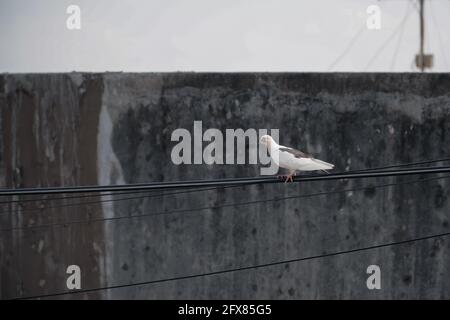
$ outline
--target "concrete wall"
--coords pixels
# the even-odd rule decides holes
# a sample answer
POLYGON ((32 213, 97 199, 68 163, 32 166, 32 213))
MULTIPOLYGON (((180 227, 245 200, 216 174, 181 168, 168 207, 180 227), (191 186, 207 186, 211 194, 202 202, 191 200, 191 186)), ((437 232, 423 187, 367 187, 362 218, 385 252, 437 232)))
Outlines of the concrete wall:
MULTIPOLYGON (((259 175, 258 165, 174 165, 170 160, 172 131, 177 128, 192 130, 194 120, 203 120, 203 129, 280 128, 280 143, 300 148, 336 165, 336 171, 365 168, 449 156, 450 74, 253 74, 201 74, 196 73, 142 74, 113 73, 101 74, 74 74, 0 75, 0 187, 20 187, 126 183, 251 176, 259 175)), ((321 254, 449 231, 449 181, 444 179, 383 188, 243 206, 109 222, 85 224, 30 231, 2 232, 0 246, 0 297, 6 298, 24 295, 42 294, 65 290, 65 267, 76 263, 82 268, 82 288, 88 288, 179 276, 321 254)), ((405 245, 254 270, 80 295, 75 298, 332 298, 450 298, 450 238, 405 245), (380 265, 382 273, 382 290, 369 291, 366 286, 366 267, 371 264, 380 265)), ((1 205, 0 225, 4 229, 27 223, 48 223, 63 220, 121 216, 218 205, 229 203, 414 180, 420 177, 403 177, 252 186, 146 198, 91 205, 50 209, 45 206, 80 202, 73 199, 50 202, 1 205), (41 206, 39 213, 22 211, 41 206)))

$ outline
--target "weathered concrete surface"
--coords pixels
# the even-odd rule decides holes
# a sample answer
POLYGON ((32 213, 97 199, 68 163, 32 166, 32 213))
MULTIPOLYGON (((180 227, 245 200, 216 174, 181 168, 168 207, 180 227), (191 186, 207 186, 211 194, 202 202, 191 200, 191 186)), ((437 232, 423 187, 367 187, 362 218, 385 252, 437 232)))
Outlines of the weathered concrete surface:
MULTIPOLYGON (((30 76, 1 76, 0 121, 1 125, 0 154, 0 178, 1 188, 97 184, 97 145, 96 140, 102 90, 102 78, 97 76, 37 75, 30 76)), ((53 292, 65 288, 67 265, 78 264, 85 270, 84 277, 97 286, 101 283, 103 229, 101 225, 88 225, 82 230, 75 228, 57 228, 46 230, 2 232, 0 245, 1 261, 1 298, 8 298, 46 292, 53 292)), ((29 202, 21 204, 1 205, 0 219, 2 228, 16 227, 25 224, 45 224, 77 218, 86 219, 98 209, 94 207, 88 208, 66 207, 46 210, 45 206, 59 206, 71 203, 76 200, 59 200, 50 202, 29 202), (41 211, 23 211, 42 207, 41 211)), ((3 201, 29 199, 33 197, 0 199, 3 201)))
MULTIPOLYGON (((192 73, 154 74, 107 74, 33 75, 4 75, 0 77, 0 186, 5 187, 84 184, 108 184, 259 175, 259 167, 254 165, 173 165, 170 160, 172 130, 179 128, 192 129, 194 120, 203 120, 203 128, 280 128, 281 143, 298 147, 336 164, 337 170, 356 169, 449 156, 450 74, 200 74, 192 73)), ((83 269, 82 288, 138 282, 309 256, 449 231, 449 181, 434 180, 426 182, 324 196, 186 213, 25 232, 1 234, 1 297, 65 291, 65 269, 68 264, 79 264, 83 269)), ((267 268, 124 289, 110 290, 88 296, 111 298, 450 298, 450 240, 440 239, 267 268), (369 291, 366 286, 366 268, 371 264, 380 265, 382 273, 382 290, 369 291)), ((393 178, 247 187, 131 200, 94 206, 52 210, 37 214, 1 215, 1 227, 12 227, 38 216, 37 223, 49 222, 52 214, 62 218, 130 215, 218 205, 228 203, 413 180, 420 177, 393 178)), ((2 211, 19 208, 3 205, 2 211)))

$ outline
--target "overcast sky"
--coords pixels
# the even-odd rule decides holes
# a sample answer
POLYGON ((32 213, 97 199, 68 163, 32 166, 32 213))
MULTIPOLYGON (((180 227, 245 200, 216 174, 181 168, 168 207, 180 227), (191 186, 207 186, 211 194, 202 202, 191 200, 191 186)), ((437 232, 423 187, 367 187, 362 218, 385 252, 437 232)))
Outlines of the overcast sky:
MULTIPOLYGON (((0 72, 132 71, 137 72, 166 71, 414 71, 413 59, 419 48, 419 22, 416 1, 410 0, 162 0, 70 0, 0 0, 0 72), (66 10, 70 4, 78 5, 81 10, 81 30, 69 30, 66 26, 67 15, 66 10), (369 30, 366 25, 367 7, 375 4, 381 8, 381 30, 369 30)), ((426 0, 426 52, 432 52, 435 57, 434 72, 450 72, 450 0, 426 0)))

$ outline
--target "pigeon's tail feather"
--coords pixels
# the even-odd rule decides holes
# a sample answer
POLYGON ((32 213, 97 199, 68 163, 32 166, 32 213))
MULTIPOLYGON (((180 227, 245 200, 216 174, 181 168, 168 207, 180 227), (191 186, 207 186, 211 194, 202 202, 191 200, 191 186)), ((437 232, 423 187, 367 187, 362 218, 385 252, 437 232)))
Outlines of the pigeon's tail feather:
POLYGON ((313 159, 314 162, 317 166, 319 170, 323 170, 332 169, 334 168, 334 164, 328 163, 324 161, 317 159, 313 159))

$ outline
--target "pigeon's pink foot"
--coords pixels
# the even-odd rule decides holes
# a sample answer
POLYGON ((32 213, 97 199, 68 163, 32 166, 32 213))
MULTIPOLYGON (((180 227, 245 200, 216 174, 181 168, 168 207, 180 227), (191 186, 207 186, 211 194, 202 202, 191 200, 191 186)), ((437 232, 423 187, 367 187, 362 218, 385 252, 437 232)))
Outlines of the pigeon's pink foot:
POLYGON ((288 181, 293 182, 293 178, 294 174, 289 174, 291 175, 279 175, 278 178, 281 179, 286 180, 283 182, 287 183, 288 181))
POLYGON ((288 175, 285 181, 286 184, 289 180, 292 182, 293 182, 293 176, 295 175, 291 174, 289 175, 288 175))

